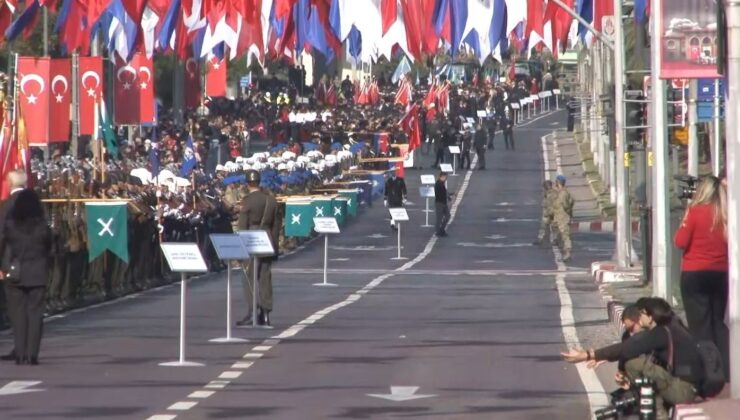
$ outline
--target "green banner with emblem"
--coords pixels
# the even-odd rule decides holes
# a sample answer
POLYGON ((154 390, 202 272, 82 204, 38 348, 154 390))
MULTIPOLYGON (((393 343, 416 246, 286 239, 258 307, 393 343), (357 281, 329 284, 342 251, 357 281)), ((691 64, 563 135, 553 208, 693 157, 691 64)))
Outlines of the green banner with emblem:
POLYGON ((332 198, 318 198, 311 201, 314 209, 314 213, 313 217, 333 217, 332 208, 332 198))
POLYGON ((350 189, 346 190, 339 190, 338 193, 343 197, 347 198, 347 214, 352 217, 357 216, 358 212, 358 208, 359 194, 357 189, 350 189))
POLYGON ((286 205, 284 227, 285 237, 310 237, 313 227, 314 207, 310 201, 296 202, 287 201, 286 205))
POLYGON ((332 202, 332 215, 337 221, 340 226, 344 224, 346 220, 347 216, 347 198, 343 197, 336 197, 332 202))
POLYGON ((101 203, 86 203, 86 215, 89 261, 92 261, 107 250, 109 250, 125 262, 129 263, 128 242, 127 209, 127 203, 123 202, 113 202, 107 203, 103 202, 101 203))

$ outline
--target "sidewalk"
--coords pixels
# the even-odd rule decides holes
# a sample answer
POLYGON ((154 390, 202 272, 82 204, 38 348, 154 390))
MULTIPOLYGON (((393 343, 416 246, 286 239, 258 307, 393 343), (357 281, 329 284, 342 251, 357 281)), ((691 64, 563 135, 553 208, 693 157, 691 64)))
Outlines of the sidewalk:
MULTIPOLYGON (((615 224, 613 220, 614 209, 609 200, 609 195, 594 166, 588 143, 576 141, 577 134, 559 131, 552 134, 551 141, 550 159, 554 159, 560 166, 563 174, 567 179, 568 188, 576 202, 572 230, 580 232, 613 232, 615 224)), ((620 318, 625 306, 642 297, 652 295, 652 285, 645 283, 642 267, 638 264, 626 269, 618 269, 616 264, 611 261, 592 262, 591 273, 600 291, 608 313, 609 321, 619 336, 622 332, 620 318)), ((721 420, 738 418, 737 412, 740 412, 740 400, 730 399, 729 385, 715 398, 708 401, 695 404, 677 406, 673 420, 721 420)), ((633 220, 632 227, 633 234, 639 232, 639 224, 633 220)), ((682 310, 677 307, 677 311, 681 316, 682 310)))

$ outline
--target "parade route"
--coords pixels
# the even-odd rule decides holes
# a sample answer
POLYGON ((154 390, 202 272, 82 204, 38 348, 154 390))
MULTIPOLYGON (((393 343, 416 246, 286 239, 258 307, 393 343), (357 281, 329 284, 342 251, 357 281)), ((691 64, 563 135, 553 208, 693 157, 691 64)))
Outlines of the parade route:
MULTIPOLYGON (((237 344, 213 344, 207 340, 224 335, 225 273, 190 280, 188 291, 187 358, 206 366, 183 368, 159 367, 158 363, 174 359, 178 350, 179 286, 164 287, 106 305, 65 315, 46 324, 39 366, 0 364, 0 418, 29 418, 152 419, 327 419, 336 418, 585 419, 604 396, 585 388, 577 367, 563 362, 558 354, 569 346, 563 332, 582 346, 600 346, 616 340, 586 267, 611 242, 598 234, 574 234, 574 256, 567 265, 558 264, 551 248, 531 245, 539 227, 543 161, 542 136, 565 125, 564 111, 544 115, 515 129, 516 151, 504 150, 501 133, 496 135, 496 150, 488 151, 486 171, 459 171, 448 182, 448 190, 454 193, 449 237, 437 238, 432 228, 424 227, 424 200, 419 197, 420 174, 437 174, 434 169, 406 170, 411 220, 402 225, 402 261, 392 260, 396 255, 396 233, 388 226, 388 212, 378 200, 330 240, 328 280, 339 285, 330 289, 312 286, 322 278, 324 242, 316 241, 275 263, 273 271, 275 304, 271 330, 233 329, 233 334, 250 342, 237 344), (572 303, 570 322, 563 315, 565 294, 572 303)), ((234 320, 245 316, 240 271, 232 271, 234 320)), ((611 372, 607 368, 594 376, 602 389, 611 389, 611 372)), ((0 353, 12 347, 10 335, 1 335, 0 353)), ((428 157, 419 157, 428 169, 428 157)))

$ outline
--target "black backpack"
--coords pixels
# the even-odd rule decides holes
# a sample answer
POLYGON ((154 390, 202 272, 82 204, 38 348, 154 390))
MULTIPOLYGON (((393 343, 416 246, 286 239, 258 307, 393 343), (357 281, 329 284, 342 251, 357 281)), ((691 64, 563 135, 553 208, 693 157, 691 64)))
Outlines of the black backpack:
MULTIPOLYGON (((707 340, 694 340, 697 352, 701 360, 702 368, 701 375, 703 379, 699 386, 698 393, 703 399, 714 397, 720 393, 725 385, 726 379, 724 371, 722 358, 718 348, 714 342, 707 340)), ((668 333, 669 343, 669 370, 672 370, 673 360, 673 344, 672 337, 669 327, 664 327, 668 333)))
POLYGON ((714 342, 706 340, 700 340, 696 342, 696 347, 702 362, 703 372, 703 380, 698 391, 700 396, 707 398, 713 397, 719 394, 725 385, 726 379, 724 372, 722 357, 718 348, 714 342))

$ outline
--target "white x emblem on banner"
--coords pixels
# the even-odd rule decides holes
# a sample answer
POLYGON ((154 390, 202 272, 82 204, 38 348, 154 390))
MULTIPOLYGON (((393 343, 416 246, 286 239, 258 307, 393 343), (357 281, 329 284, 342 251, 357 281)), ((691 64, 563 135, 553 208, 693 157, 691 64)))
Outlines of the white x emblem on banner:
POLYGON ((111 225, 114 219, 115 218, 109 218, 107 222, 105 222, 102 218, 98 218, 97 221, 101 226, 102 227, 98 235, 102 237, 104 235, 107 233, 112 237, 114 237, 114 234, 111 229, 111 225))
POLYGON ((291 214, 292 221, 291 224, 301 224, 301 214, 291 214))
POLYGON ((323 217, 324 215, 324 209, 320 207, 317 207, 316 210, 316 217, 323 217))
POLYGON ((334 207, 334 215, 336 216, 340 216, 341 214, 341 207, 334 207))

